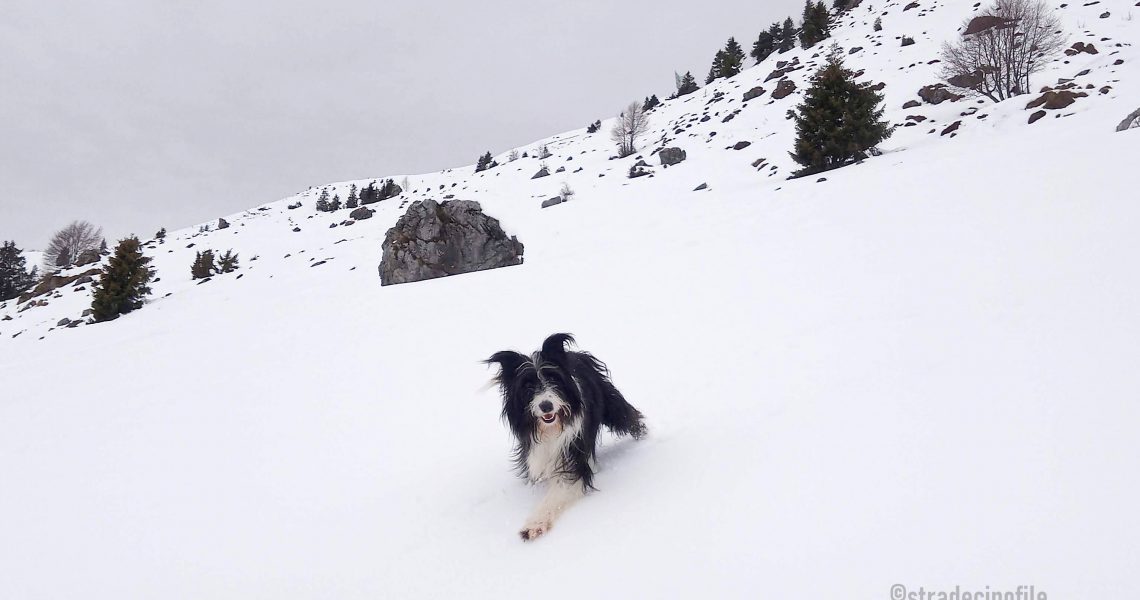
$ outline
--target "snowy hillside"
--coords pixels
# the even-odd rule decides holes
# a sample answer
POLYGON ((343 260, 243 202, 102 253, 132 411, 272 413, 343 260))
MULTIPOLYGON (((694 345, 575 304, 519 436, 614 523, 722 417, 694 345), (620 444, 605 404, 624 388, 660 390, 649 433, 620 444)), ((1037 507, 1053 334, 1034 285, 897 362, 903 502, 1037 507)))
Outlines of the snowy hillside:
POLYGON ((1140 216, 1133 185, 1140 130, 1112 131, 1140 102, 1140 32, 1128 1, 1057 5, 1072 42, 1094 43, 1100 52, 1063 56, 1033 80, 1036 88, 1072 78, 1089 96, 1030 125, 1027 94, 996 105, 971 99, 928 104, 916 92, 939 81, 938 48, 975 9, 972 2, 865 2, 817 48, 791 51, 655 109, 641 155, 614 160, 607 119, 597 135, 575 130, 517 149, 530 155, 475 174, 473 165, 407 177, 408 191, 376 205, 374 217, 347 224, 348 212, 314 212, 322 188, 345 198, 353 181, 327 185, 229 216, 226 229, 189 227, 147 243, 160 279, 146 307, 110 324, 60 327, 90 305, 90 284, 76 282, 28 303, 0 303, 0 540, 0 598, 112 598, 629 597, 888 598, 891 585, 1006 590, 1030 584, 1056 598, 1132 598, 1140 592, 1131 570, 1140 530, 1138 359, 1140 216), (515 533, 540 493, 511 475, 508 438, 482 359, 505 347, 529 351, 554 331, 567 331, 611 366, 616 384, 648 418, 651 436, 641 443, 604 439, 596 492, 571 509, 547 537, 524 545, 515 533), (382 289, 376 269, 385 232, 415 199, 475 199, 526 245, 524 265, 382 289), (816 177, 790 180, 793 127, 786 119, 833 42, 864 81, 883 83, 887 118, 899 126, 879 157, 816 177), (239 251, 242 269, 201 283, 189 277, 196 250, 239 251), (651 153, 664 145, 684 148, 688 159, 665 170, 651 153), (569 203, 541 209, 565 182, 577 193, 569 203), (653 177, 626 178, 639 156, 652 166, 653 177), (773 100, 781 67, 794 92, 773 100), (745 103, 742 96, 759 85, 766 93, 745 103), (553 153, 544 161, 532 157, 541 143, 553 153), (545 161, 552 176, 531 180, 545 161))

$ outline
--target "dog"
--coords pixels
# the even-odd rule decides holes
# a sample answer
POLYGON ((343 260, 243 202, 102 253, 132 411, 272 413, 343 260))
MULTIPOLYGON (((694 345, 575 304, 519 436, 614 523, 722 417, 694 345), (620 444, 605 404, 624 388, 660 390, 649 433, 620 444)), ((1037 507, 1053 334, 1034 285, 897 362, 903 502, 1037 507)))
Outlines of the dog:
POLYGON ((503 398, 502 416, 515 438, 514 459, 518 474, 532 483, 549 482, 548 491, 518 533, 524 541, 533 540, 549 531, 557 517, 572 504, 593 488, 596 441, 603 425, 616 435, 628 435, 641 440, 647 432, 642 413, 628 403, 611 381, 606 365, 589 353, 568 350, 566 345, 575 343, 573 335, 558 332, 545 339, 540 350, 528 356, 511 350, 498 352, 485 361, 486 365, 498 364, 499 372, 491 384, 498 384, 503 398))

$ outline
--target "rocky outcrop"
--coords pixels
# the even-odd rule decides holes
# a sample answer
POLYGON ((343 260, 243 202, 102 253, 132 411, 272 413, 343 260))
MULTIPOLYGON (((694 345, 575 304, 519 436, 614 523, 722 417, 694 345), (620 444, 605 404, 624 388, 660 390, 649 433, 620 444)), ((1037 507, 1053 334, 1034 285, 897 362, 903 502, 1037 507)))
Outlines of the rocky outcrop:
POLYGON ((983 32, 993 28, 997 28, 1001 29, 1008 28, 1016 21, 997 16, 986 15, 973 18, 968 24, 966 30, 961 34, 964 36, 983 32))
POLYGON ((65 276, 61 275, 48 275, 41 279, 39 283, 30 290, 19 296, 18 303, 23 303, 33 298, 47 294, 60 288, 73 283, 87 277, 86 281, 93 281, 89 277, 97 276, 101 271, 97 267, 83 272, 72 275, 65 276))
POLYGON ((1124 120, 1120 122, 1116 129, 1117 133, 1125 130, 1133 128, 1140 128, 1140 107, 1138 109, 1129 114, 1124 120))
POLYGON ((682 149, 678 147, 669 147, 661 150, 659 156, 662 166, 665 167, 671 166, 679 163, 683 161, 687 158, 686 152, 682 149))
POLYGON ((508 237, 496 219, 485 214, 478 202, 461 200, 445 201, 441 204, 431 200, 414 202, 392 228, 387 231, 382 247, 382 259, 378 269, 382 285, 398 284, 521 264, 523 260, 523 245, 514 237, 508 237))
POLYGON ((1074 103, 1077 98, 1087 96, 1086 92, 1073 92, 1069 90, 1052 90, 1044 92, 1040 97, 1026 104, 1026 109, 1041 108, 1051 110, 1055 110, 1064 108, 1074 103))
POLYGON ((559 196, 555 196, 543 201, 541 204, 541 208, 545 208, 549 207, 554 206, 563 202, 563 199, 559 196))
POLYGON ((223 218, 219 218, 216 229, 220 230, 225 229, 230 227, 230 223, 223 218))
POLYGON ((1086 44, 1085 42, 1076 42, 1068 49, 1066 49, 1064 53, 1068 56, 1073 56, 1080 53, 1097 54, 1099 53, 1095 45, 1090 43, 1086 44))
POLYGON ((743 101, 747 102, 748 101, 761 96, 767 91, 761 86, 757 86, 745 92, 743 96, 743 101))
POLYGON ((536 179, 546 177, 550 175, 549 171, 547 167, 544 166, 531 177, 531 179, 536 179))
POLYGON ((369 219, 374 215, 375 211, 367 207, 361 206, 350 212, 349 217, 357 221, 369 219))
POLYGON ((945 84, 940 83, 925 86, 918 91, 918 96, 928 103, 936 105, 944 101, 957 101, 964 97, 950 91, 945 84))

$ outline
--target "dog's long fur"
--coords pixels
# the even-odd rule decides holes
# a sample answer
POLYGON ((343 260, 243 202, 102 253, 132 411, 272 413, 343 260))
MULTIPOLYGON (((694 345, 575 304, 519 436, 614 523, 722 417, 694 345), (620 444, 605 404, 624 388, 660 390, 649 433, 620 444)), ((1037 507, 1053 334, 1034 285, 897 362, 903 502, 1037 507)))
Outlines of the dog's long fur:
POLYGON ((500 371, 495 380, 503 396, 502 418, 506 421, 516 440, 514 457, 518 473, 532 482, 550 481, 550 490, 519 533, 525 541, 547 532, 559 514, 577 499, 593 488, 593 468, 596 443, 601 425, 618 435, 630 435, 640 440, 646 433, 642 414, 627 402, 611 381, 606 365, 587 352, 567 350, 566 346, 575 342, 570 334, 558 333, 547 337, 539 351, 529 356, 513 351, 496 352, 486 363, 499 365, 500 371))

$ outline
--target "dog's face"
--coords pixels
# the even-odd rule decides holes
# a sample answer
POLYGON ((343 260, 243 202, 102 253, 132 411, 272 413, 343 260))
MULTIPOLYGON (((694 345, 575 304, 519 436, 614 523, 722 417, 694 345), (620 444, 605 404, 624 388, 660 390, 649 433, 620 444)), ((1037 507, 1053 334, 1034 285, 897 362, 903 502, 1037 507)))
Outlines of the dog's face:
POLYGON ((500 372, 497 378, 503 397, 502 415, 514 433, 521 439, 528 437, 538 439, 550 434, 556 434, 573 425, 581 417, 582 403, 579 390, 569 370, 564 344, 572 339, 568 334, 555 334, 548 338, 540 351, 528 356, 512 351, 497 352, 486 362, 500 365, 500 372))

